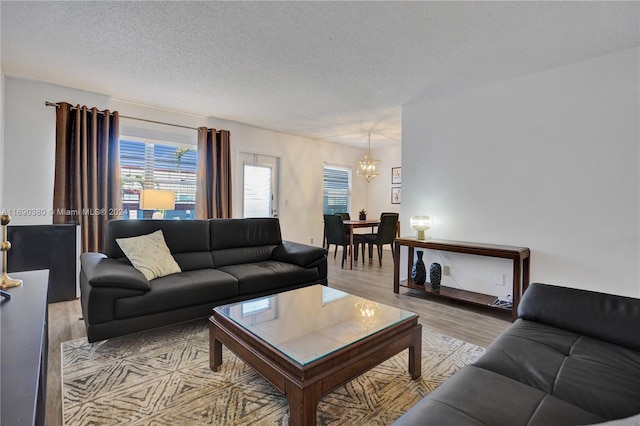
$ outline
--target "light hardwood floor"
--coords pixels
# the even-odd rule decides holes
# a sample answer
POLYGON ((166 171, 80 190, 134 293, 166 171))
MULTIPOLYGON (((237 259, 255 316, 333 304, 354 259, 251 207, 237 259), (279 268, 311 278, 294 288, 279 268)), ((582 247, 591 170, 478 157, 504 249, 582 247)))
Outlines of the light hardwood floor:
MULTIPOLYGON (((333 258, 333 245, 328 258, 328 270, 329 286, 369 299, 417 313, 420 317, 419 321, 425 328, 485 347, 511 324, 509 314, 497 312, 432 298, 414 291, 401 287, 400 294, 393 293, 393 262, 390 250, 384 251, 382 268, 376 260, 354 263, 354 270, 349 270, 346 261, 344 270, 340 266, 340 249, 337 258, 333 258)), ((62 342, 86 337, 79 300, 55 303, 49 305, 49 346, 46 413, 46 426, 62 426, 61 365, 61 354, 60 347, 62 342)))

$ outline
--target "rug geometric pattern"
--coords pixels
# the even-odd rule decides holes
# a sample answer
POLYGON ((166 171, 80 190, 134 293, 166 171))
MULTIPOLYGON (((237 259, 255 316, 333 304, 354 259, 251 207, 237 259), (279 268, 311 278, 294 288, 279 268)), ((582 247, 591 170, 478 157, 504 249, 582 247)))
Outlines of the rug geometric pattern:
MULTIPOLYGON (((125 336, 91 344, 85 338, 62 343, 63 419, 65 426, 98 425, 288 425, 288 403, 286 397, 255 371, 223 346, 223 363, 218 373, 209 369, 208 320, 193 322, 125 336)), ((423 329, 422 377, 414 382, 408 372, 408 350, 404 351, 323 397, 318 405, 317 425, 389 425, 459 369, 473 361, 484 352, 483 348, 443 335, 423 329)))

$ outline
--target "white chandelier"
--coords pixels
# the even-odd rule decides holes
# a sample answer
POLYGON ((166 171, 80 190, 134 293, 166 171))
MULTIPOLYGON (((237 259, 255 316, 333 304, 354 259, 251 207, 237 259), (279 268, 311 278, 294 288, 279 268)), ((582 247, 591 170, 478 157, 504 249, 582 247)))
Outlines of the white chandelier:
POLYGON ((371 156, 370 149, 370 132, 369 135, 368 150, 362 159, 358 161, 359 165, 357 171, 357 176, 361 176, 365 178, 368 183, 374 180, 378 176, 380 171, 381 162, 380 160, 376 160, 371 156))

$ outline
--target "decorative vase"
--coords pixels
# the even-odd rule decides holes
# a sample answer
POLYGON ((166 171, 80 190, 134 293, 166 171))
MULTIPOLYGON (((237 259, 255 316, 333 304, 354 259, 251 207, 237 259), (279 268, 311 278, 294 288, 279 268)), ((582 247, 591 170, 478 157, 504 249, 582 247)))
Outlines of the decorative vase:
POLYGON ((411 274, 413 282, 418 285, 423 285, 426 281, 426 268, 424 263, 422 259, 423 255, 423 251, 417 251, 417 259, 415 263, 412 268, 412 274, 411 274))
POLYGON ((359 220, 363 221, 366 220, 366 214, 359 214, 359 220))
POLYGON ((430 277, 431 289, 436 290, 440 288, 441 279, 442 273, 441 265, 438 263, 432 263, 430 266, 430 277))

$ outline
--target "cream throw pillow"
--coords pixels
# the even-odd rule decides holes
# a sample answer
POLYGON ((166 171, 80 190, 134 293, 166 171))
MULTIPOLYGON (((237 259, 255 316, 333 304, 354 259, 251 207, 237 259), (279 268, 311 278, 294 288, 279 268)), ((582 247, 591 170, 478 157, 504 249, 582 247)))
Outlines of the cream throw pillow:
POLYGON ((137 269, 149 280, 159 277, 181 272, 181 269, 172 256, 167 246, 162 231, 158 230, 150 234, 135 237, 115 239, 117 243, 131 263, 137 269))

